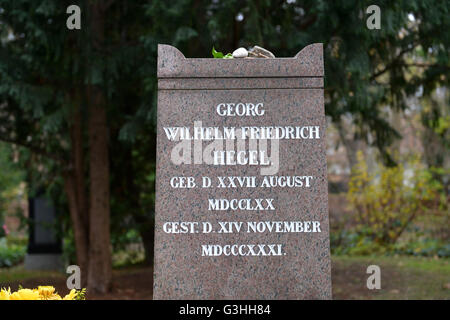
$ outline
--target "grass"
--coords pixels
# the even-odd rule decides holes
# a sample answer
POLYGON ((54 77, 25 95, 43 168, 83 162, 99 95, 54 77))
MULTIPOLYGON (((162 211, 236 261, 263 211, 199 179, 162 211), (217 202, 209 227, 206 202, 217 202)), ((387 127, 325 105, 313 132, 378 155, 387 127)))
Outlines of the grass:
MULTIPOLYGON (((406 256, 383 256, 365 257, 343 256, 332 256, 332 267, 333 299, 450 299, 450 259, 441 259, 406 256), (369 265, 378 265, 381 270, 381 290, 369 290, 366 286, 366 282, 369 275, 365 271, 369 265)), ((119 294, 103 297, 104 299, 123 297, 124 292, 133 291, 129 298, 133 299, 137 298, 146 299, 151 298, 152 285, 151 280, 152 273, 148 268, 138 264, 132 266, 116 268, 114 274, 117 283, 122 285, 119 294)), ((40 271, 33 271, 25 270, 22 265, 7 269, 0 269, 0 287, 12 284, 16 285, 21 283, 31 286, 38 284, 59 284, 59 291, 64 292, 66 274, 60 272, 40 271)))
POLYGON ((64 278, 65 276, 63 273, 54 271, 42 271, 28 270, 24 269, 23 265, 19 265, 11 268, 0 268, 0 287, 3 286, 8 285, 8 283, 19 281, 19 282, 24 280, 38 278, 47 279, 64 278))
POLYGON ((333 298, 339 299, 450 299, 450 260, 420 257, 400 256, 350 257, 348 256, 332 256, 333 298), (371 290, 367 289, 366 284, 367 279, 370 275, 366 274, 366 270, 369 265, 379 265, 381 272, 381 290, 371 290))

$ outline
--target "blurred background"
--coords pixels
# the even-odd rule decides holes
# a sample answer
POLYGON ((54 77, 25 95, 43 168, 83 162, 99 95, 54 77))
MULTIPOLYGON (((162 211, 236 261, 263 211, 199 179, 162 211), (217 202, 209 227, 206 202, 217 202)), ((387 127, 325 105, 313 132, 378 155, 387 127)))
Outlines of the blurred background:
POLYGON ((187 57, 211 57, 211 48, 227 53, 241 47, 262 46, 279 57, 292 57, 304 47, 317 41, 324 44, 325 78, 325 106, 328 123, 327 135, 333 294, 334 299, 450 299, 449 181, 450 177, 450 32, 450 3, 446 1, 313 1, 291 0, 274 1, 202 0, 148 1, 90 0, 80 1, 50 0, 0 0, 0 287, 55 285, 62 294, 66 294, 64 266, 76 264, 82 268, 82 285, 88 287, 88 298, 152 299, 152 281, 156 121, 156 63, 158 42, 175 46, 187 57), (368 290, 366 268, 371 264, 380 265, 382 273, 382 290, 368 290), (68 30, 66 8, 73 4, 81 7, 81 30, 68 30), (374 3, 381 9, 380 29, 368 29, 366 22, 370 15, 365 10, 374 3))

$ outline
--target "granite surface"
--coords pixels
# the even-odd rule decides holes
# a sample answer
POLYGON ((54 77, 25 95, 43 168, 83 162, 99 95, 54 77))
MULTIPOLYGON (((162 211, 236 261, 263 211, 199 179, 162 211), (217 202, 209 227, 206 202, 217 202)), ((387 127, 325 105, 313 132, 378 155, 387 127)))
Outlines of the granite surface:
MULTIPOLYGON (((154 299, 331 299, 331 279, 329 243, 327 176, 325 141, 326 123, 324 113, 322 44, 314 44, 306 47, 293 58, 256 59, 186 59, 176 48, 166 45, 158 45, 158 86, 156 208, 155 231, 154 299), (192 127, 196 121, 201 121, 203 127, 284 126, 320 126, 320 139, 279 140, 279 168, 275 176, 313 176, 310 187, 292 188, 281 187, 265 188, 172 188, 169 181, 173 177, 193 177, 200 182, 203 176, 212 177, 214 185, 218 176, 254 176, 262 180, 260 166, 239 165, 235 166, 220 166, 192 160, 190 164, 173 162, 173 149, 180 142, 167 140, 164 127, 192 127), (281 221, 320 221, 321 232, 274 232, 252 233, 245 232, 223 233, 219 232, 174 234, 163 232, 164 222, 209 222, 215 227, 218 222, 281 221), (278 256, 202 256, 201 246, 208 244, 283 244, 283 254, 278 256), (276 210, 260 211, 241 210, 215 211, 208 210, 208 199, 272 199, 276 210), (253 117, 220 117, 216 111, 217 104, 234 102, 263 103, 265 115, 253 117)), ((212 142, 204 141, 200 145, 204 148, 212 142)))
POLYGON ((319 43, 308 45, 293 58, 266 58, 263 62, 258 59, 223 59, 201 58, 185 58, 183 54, 176 48, 168 45, 158 45, 158 49, 157 72, 158 78, 195 78, 204 77, 208 78, 247 77, 320 77, 324 75, 323 54, 323 45, 319 43))

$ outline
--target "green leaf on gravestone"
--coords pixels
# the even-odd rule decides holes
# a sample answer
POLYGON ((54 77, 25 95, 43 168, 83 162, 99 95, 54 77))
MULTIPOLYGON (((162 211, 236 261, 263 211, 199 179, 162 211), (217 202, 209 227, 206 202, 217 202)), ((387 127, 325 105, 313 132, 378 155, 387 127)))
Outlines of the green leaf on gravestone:
POLYGON ((222 52, 217 52, 213 46, 212 50, 212 54, 214 58, 223 58, 224 56, 222 52))
POLYGON ((212 49, 212 54, 214 58, 215 58, 232 59, 233 57, 231 53, 229 53, 225 55, 221 52, 216 51, 214 47, 212 49))

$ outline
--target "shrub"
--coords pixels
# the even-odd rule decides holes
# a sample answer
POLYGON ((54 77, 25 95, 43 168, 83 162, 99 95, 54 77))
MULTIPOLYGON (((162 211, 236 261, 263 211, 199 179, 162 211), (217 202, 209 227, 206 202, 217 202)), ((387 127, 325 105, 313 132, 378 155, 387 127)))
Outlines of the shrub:
POLYGON ((370 235, 371 233, 367 227, 365 231, 355 232, 342 230, 338 232, 333 232, 330 234, 331 246, 331 253, 337 255, 363 256, 372 255, 385 255, 395 254, 419 256, 429 257, 450 258, 450 243, 436 239, 425 238, 406 241, 400 241, 394 244, 381 244, 374 241, 370 235))
POLYGON ((411 255, 418 256, 423 256, 445 258, 450 258, 450 244, 440 241, 436 239, 422 239, 424 240, 419 240, 407 242, 402 244, 396 244, 393 251, 394 253, 411 255))
POLYGON ((427 214, 439 209, 441 203, 440 194, 442 187, 440 183, 433 179, 432 173, 421 166, 417 159, 408 163, 407 171, 401 163, 395 167, 387 167, 380 165, 378 171, 372 174, 368 172, 367 164, 359 151, 357 165, 353 168, 347 196, 352 209, 356 212, 357 218, 356 232, 373 241, 378 245, 385 246, 395 244, 404 231, 415 219, 421 215, 427 214))
POLYGON ((0 219, 0 238, 6 237, 8 234, 8 230, 6 224, 2 224, 1 221, 1 216, 0 219))
POLYGON ((18 264, 23 261, 26 251, 26 246, 20 245, 12 245, 8 244, 6 238, 0 238, 0 268, 11 267, 18 264))

